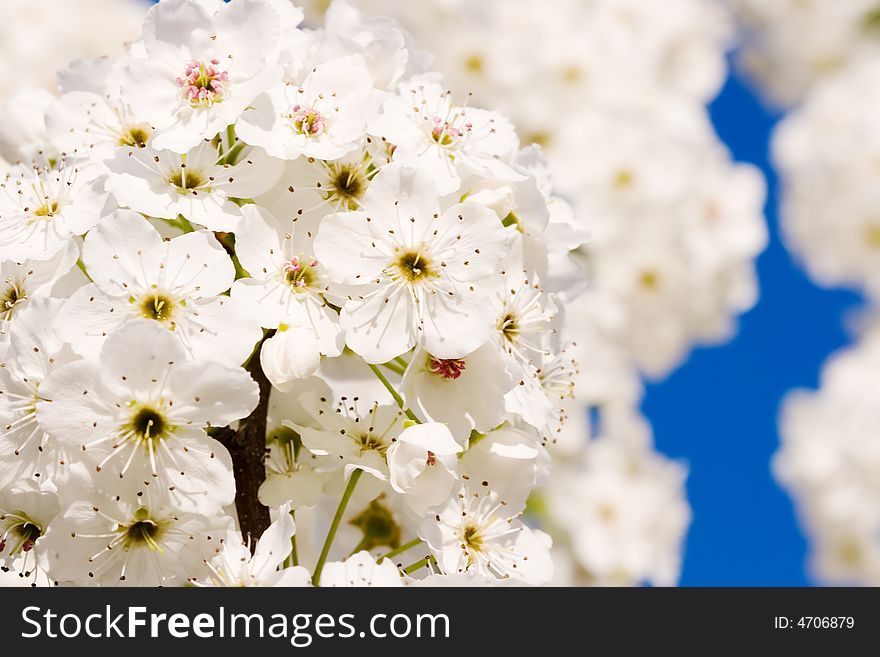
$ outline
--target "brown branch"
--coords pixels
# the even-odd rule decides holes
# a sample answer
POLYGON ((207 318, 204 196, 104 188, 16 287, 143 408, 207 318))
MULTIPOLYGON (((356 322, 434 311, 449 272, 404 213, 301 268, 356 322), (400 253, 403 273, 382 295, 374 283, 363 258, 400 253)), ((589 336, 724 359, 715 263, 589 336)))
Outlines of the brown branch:
POLYGON ((258 405, 248 417, 240 421, 237 431, 227 427, 219 431, 215 436, 229 451, 232 459, 236 488, 235 501, 242 537, 251 539, 251 550, 270 523, 269 509, 258 500, 258 491, 265 478, 265 468, 267 417, 271 385, 263 371, 260 362, 261 342, 245 368, 259 386, 260 396, 258 405))

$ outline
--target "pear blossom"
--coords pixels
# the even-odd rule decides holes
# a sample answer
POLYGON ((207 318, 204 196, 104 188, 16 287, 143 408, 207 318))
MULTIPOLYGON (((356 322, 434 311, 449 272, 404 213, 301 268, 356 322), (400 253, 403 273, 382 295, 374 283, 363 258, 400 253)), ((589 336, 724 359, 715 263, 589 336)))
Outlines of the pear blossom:
POLYGON ((464 176, 471 175, 490 176, 516 180, 523 177, 510 166, 519 145, 513 125, 503 116, 486 110, 456 105, 448 91, 435 81, 424 79, 405 85, 385 101, 381 115, 370 123, 370 132, 395 146, 394 161, 422 168, 434 178, 439 194, 446 195, 458 189, 464 176))
POLYGON ((473 431, 486 432, 502 423, 505 417, 504 397, 517 383, 508 370, 501 354, 491 344, 486 344, 464 357, 455 359, 437 358, 420 348, 415 349, 401 382, 401 391, 410 408, 431 421, 446 423, 453 436, 464 441, 473 431))
POLYGON ((237 125, 238 134, 247 142, 264 148, 270 155, 288 160, 302 156, 333 160, 345 155, 356 148, 366 133, 368 122, 378 114, 383 94, 373 88, 370 73, 362 57, 357 54, 329 60, 317 65, 300 84, 285 83, 260 96, 242 116, 237 125))
POLYGON ((201 563, 213 557, 222 547, 231 522, 229 517, 183 512, 171 502, 166 491, 148 481, 128 479, 121 483, 114 483, 112 494, 98 486, 81 470, 70 483, 73 498, 50 523, 41 540, 40 563, 60 583, 79 585, 140 586, 165 586, 184 583, 189 564, 201 563))
POLYGON ((443 503, 449 496, 458 478, 457 454, 463 449, 454 439, 448 428, 439 422, 413 425, 403 430, 386 453, 390 473, 389 478, 392 488, 403 495, 406 503, 416 515, 422 515, 430 508, 443 503))
POLYGON ((66 247, 75 237, 83 234, 96 225, 108 209, 108 200, 95 169, 87 164, 81 165, 63 158, 53 167, 38 164, 13 166, 0 181, 0 260, 47 259, 66 247))
POLYGON ((69 243, 50 258, 37 260, 25 259, 0 259, 0 335, 6 335, 15 316, 29 306, 31 301, 37 298, 48 297, 52 294, 54 287, 64 275, 70 272, 74 266, 78 253, 76 245, 69 243))
POLYGON ((310 575, 305 568, 298 566, 278 570, 291 550, 291 538, 296 532, 295 523, 291 517, 289 504, 278 509, 278 517, 266 530, 259 540, 252 554, 249 548, 234 531, 230 533, 217 556, 206 564, 210 572, 205 581, 193 579, 191 583, 195 585, 238 587, 271 586, 307 586, 310 582, 310 575))
POLYGON ((134 318, 147 319, 164 328, 193 358, 215 360, 234 366, 244 362, 261 336, 258 325, 237 309, 235 301, 224 295, 234 280, 234 268, 227 254, 211 233, 201 230, 165 241, 149 222, 135 213, 120 211, 88 234, 83 244, 83 260, 94 282, 77 290, 70 296, 56 321, 58 329, 77 352, 85 356, 97 356, 106 338, 117 328, 134 318))
POLYGON ((388 466, 386 460, 386 452, 404 428, 403 413, 394 407, 375 404, 369 406, 359 403, 359 399, 341 399, 335 409, 325 402, 318 406, 314 419, 318 428, 303 426, 287 421, 283 423, 298 433, 306 449, 318 456, 331 456, 322 469, 344 469, 347 477, 356 469, 365 471, 381 480, 388 479, 388 466))
POLYGON ((101 59, 97 60, 78 60, 59 75, 61 86, 64 92, 60 98, 49 104, 45 111, 45 129, 51 142, 58 150, 99 161, 112 158, 116 149, 121 146, 143 148, 149 144, 153 133, 152 127, 126 100, 119 85, 122 63, 117 60, 101 59))
POLYGON ((549 550, 552 542, 547 534, 522 524, 518 513, 508 513, 505 500, 476 482, 468 482, 433 516, 426 517, 420 524, 420 535, 428 544, 439 566, 447 573, 462 573, 470 571, 491 579, 516 579, 532 585, 546 584, 552 577, 553 571, 549 550))
POLYGON ((232 199, 246 199, 262 194, 276 182, 281 174, 281 163, 273 160, 259 149, 247 148, 239 149, 237 144, 227 144, 225 155, 208 142, 202 142, 190 151, 181 155, 170 151, 126 146, 117 150, 113 159, 106 164, 114 175, 109 177, 107 187, 120 205, 153 217, 172 219, 182 216, 190 221, 216 231, 235 231, 242 214, 241 209, 232 199), (240 150, 234 161, 229 158, 236 150, 240 150))
MULTIPOLYGON (((326 286, 325 269, 312 253, 300 251, 294 234, 299 232, 299 224, 284 225, 258 206, 242 208, 243 218, 236 245, 239 261, 251 276, 237 280, 231 289, 231 296, 257 318, 264 328, 277 328, 281 325, 311 329, 318 343, 312 352, 316 362, 319 351, 328 357, 341 355, 344 340, 337 313, 330 308, 323 296, 326 286)), ((307 352, 302 344, 297 351, 307 352)))
POLYGON ((107 338, 98 358, 75 361, 53 372, 40 386, 41 399, 36 403, 38 423, 72 450, 77 450, 96 474, 118 479, 147 480, 166 490, 176 507, 210 512, 230 503, 234 493, 230 458, 227 450, 204 431, 209 424, 221 426, 247 415, 257 403, 257 386, 246 372, 210 361, 188 361, 186 350, 173 335, 152 320, 136 318, 107 338))
POLYGON ((295 381, 310 377, 318 367, 319 362, 317 337, 311 328, 281 326, 277 333, 263 343, 260 353, 260 363, 265 374, 275 388, 283 392, 290 391, 295 381))
POLYGON ((36 575, 39 564, 37 554, 41 551, 43 538, 50 522, 58 513, 58 498, 55 491, 41 488, 31 481, 26 481, 11 489, 5 489, 0 494, 0 557, 3 561, 2 571, 15 571, 21 578, 30 579, 31 575, 36 575))
POLYGON ((11 486, 21 483, 36 483, 56 486, 71 460, 72 450, 67 449, 38 423, 36 407, 42 398, 42 384, 51 373, 76 359, 75 354, 53 329, 51 320, 63 302, 57 299, 43 298, 33 300, 18 318, 9 333, 9 341, 5 353, 0 358, 0 449, 0 486, 11 486))
POLYGON ((273 4, 262 0, 238 0, 230 4, 201 2, 194 0, 165 0, 150 9, 144 22, 143 54, 130 59, 122 85, 123 93, 129 103, 156 131, 153 137, 153 148, 187 153, 203 140, 209 140, 235 122, 258 95, 270 87, 281 75, 276 63, 281 26, 278 13, 273 4))
POLYGON ((370 363, 385 362, 418 344, 439 358, 457 358, 468 354, 487 340, 492 329, 490 295, 500 282, 497 277, 509 238, 493 212, 480 205, 464 202, 441 212, 436 190, 426 172, 401 165, 388 165, 375 176, 359 211, 329 215, 322 224, 314 243, 317 260, 326 264, 333 292, 348 294, 339 321, 346 335, 346 344, 370 363))

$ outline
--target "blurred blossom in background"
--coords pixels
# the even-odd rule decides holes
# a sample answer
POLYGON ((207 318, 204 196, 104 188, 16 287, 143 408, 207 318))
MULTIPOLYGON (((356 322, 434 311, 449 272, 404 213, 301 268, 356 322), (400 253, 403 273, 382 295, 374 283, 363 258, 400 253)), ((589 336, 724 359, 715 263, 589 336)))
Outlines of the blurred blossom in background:
POLYGON ((782 446, 773 465, 779 482, 791 492, 810 545, 810 571, 821 583, 880 585, 880 385, 880 339, 876 303, 880 295, 880 201, 877 182, 880 169, 880 128, 876 119, 880 106, 880 4, 873 0, 817 0, 764 3, 748 0, 735 3, 746 27, 742 67, 753 74, 768 101, 788 109, 773 137, 773 157, 781 178, 783 192, 780 209, 784 241, 796 259, 818 286, 853 290, 865 299, 861 308, 840 319, 851 345, 827 359, 816 391, 797 390, 790 393, 783 406, 779 426, 782 446))
POLYGON ((28 159, 31 154, 21 154, 19 145, 39 141, 43 112, 58 90, 57 73, 75 59, 121 55, 125 44, 139 37, 144 16, 151 3, 145 0, 0 0, 0 106, 4 122, 0 125, 0 163, 28 159))
MULTIPOLYGON (((807 284, 784 252, 779 235, 816 284, 880 294, 880 214, 874 203, 880 148, 880 61, 880 8, 874 0, 728 0, 548 0, 542 3, 450 0, 351 0, 351 7, 395 18, 412 36, 411 50, 430 52, 449 89, 472 105, 498 109, 510 116, 524 140, 544 147, 555 189, 574 205, 575 219, 561 203, 548 241, 566 247, 575 242, 578 225, 588 226, 593 239, 581 252, 581 265, 590 273, 590 290, 564 308, 578 341, 572 357, 580 364, 574 399, 564 399, 566 422, 556 440, 551 482, 530 501, 530 521, 553 534, 557 584, 727 584, 880 583, 880 344, 870 311, 858 317, 859 345, 828 364, 817 393, 795 392, 784 405, 775 475, 793 496, 813 557, 809 575, 804 574, 804 544, 795 527, 791 503, 771 481, 770 456, 777 448, 776 411, 788 388, 818 384, 818 363, 845 340, 840 313, 853 297, 823 294, 807 284), (777 131, 773 151, 784 185, 782 231, 776 230, 775 177, 767 156, 767 137, 781 110, 791 109, 777 131), (755 82, 769 109, 761 109, 737 73, 729 78, 729 55, 740 43, 735 68, 755 82)), ((137 34, 148 3, 129 0, 0 0, 0 155, 8 161, 34 157, 19 145, 40 143, 41 114, 57 90, 53 74, 75 58, 115 54, 137 34)), ((327 19, 343 35, 351 19, 348 3, 335 3, 327 19)), ((305 0, 307 21, 322 21, 329 3, 305 0)))

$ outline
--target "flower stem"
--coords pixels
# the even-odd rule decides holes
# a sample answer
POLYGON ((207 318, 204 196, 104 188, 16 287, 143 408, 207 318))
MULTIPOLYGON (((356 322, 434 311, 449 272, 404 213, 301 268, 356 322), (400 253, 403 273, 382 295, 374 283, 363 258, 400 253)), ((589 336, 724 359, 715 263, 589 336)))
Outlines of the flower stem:
POLYGON ((422 568, 427 566, 430 564, 435 564, 436 562, 435 558, 431 554, 423 559, 418 561, 403 569, 404 574, 410 574, 417 571, 422 568))
MULTIPOLYGON (((289 556, 290 565, 295 566, 299 565, 298 553, 297 549, 296 534, 294 533, 291 537, 291 552, 289 556)), ((291 509, 290 514, 292 519, 293 517, 295 523, 295 511, 291 509)))
POLYGON ((352 495, 356 485, 363 473, 361 469, 356 469, 352 473, 344 491, 318 560, 315 567, 312 582, 315 587, 319 586, 321 574, 329 553, 331 547, 347 505, 352 495))
POLYGON ((422 539, 416 538, 409 542, 398 547, 381 556, 377 561, 377 563, 381 563, 385 559, 393 557, 417 546, 422 543, 422 539))
POLYGON ((367 548, 371 541, 370 537, 364 536, 354 549, 350 552, 349 557, 367 548))
POLYGON ((383 363, 382 366, 398 375, 402 376, 405 370, 394 362, 392 361, 387 363, 383 363))
POLYGON ((377 366, 373 364, 369 364, 370 368, 387 390, 401 410, 403 410, 409 419, 416 423, 420 423, 420 421, 410 409, 406 408, 403 399, 397 392, 389 381, 377 366))

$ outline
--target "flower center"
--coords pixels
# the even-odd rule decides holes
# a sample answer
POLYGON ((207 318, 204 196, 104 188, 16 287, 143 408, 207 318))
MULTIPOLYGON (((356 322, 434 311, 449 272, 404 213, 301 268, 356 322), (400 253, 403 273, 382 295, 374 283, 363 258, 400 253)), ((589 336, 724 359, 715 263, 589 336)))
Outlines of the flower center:
POLYGON ((363 196, 367 186, 367 179, 352 165, 343 165, 333 169, 331 164, 331 176, 328 189, 325 193, 325 199, 335 201, 350 210, 355 210, 359 205, 357 201, 363 196))
POLYGON ((399 255, 394 264, 398 275, 404 279, 409 283, 415 283, 425 279, 437 276, 429 259, 419 250, 408 250, 399 255))
POLYGON ((158 542, 163 532, 163 524, 151 519, 148 509, 142 507, 136 511, 133 523, 120 527, 118 531, 123 534, 122 544, 124 549, 147 547, 154 551, 163 552, 158 542))
POLYGON ((381 452, 385 450, 387 446, 381 438, 370 433, 365 433, 355 436, 355 441, 360 447, 362 452, 367 451, 374 451, 381 452))
POLYGON ((54 202, 48 202, 34 211, 34 215, 40 217, 53 217, 57 213, 59 208, 59 203, 52 201, 54 202))
POLYGON ((205 182, 203 175, 196 171, 190 171, 181 166, 181 169, 170 176, 168 182, 177 188, 180 193, 185 193, 188 191, 201 187, 205 182))
POLYGON ((498 324, 498 328, 507 342, 515 342, 519 332, 519 323, 515 314, 509 311, 498 324))
MULTIPOLYGON (((455 145, 461 140, 465 133, 454 125, 448 121, 444 121, 438 117, 434 117, 431 135, 434 141, 439 144, 447 147, 455 145)), ((464 126, 466 130, 471 130, 472 124, 468 123, 464 126)))
POLYGON ((639 283, 643 289, 650 291, 654 291, 660 286, 660 275, 656 272, 651 270, 647 270, 642 272, 639 278, 639 283))
POLYGON ((470 73, 476 74, 484 72, 485 66, 484 58, 478 53, 472 53, 464 59, 464 68, 470 73))
POLYGON ((136 411, 131 420, 130 427, 136 438, 145 441, 159 439, 163 437, 167 432, 169 426, 162 414, 150 407, 141 407, 136 411))
POLYGON ((22 289, 16 284, 12 282, 0 296, 0 315, 4 315, 11 312, 14 306, 26 300, 26 296, 23 289, 22 289))
POLYGON ((483 545, 483 540, 480 535, 479 528, 474 525, 467 525, 462 532, 462 541, 465 547, 469 551, 476 552, 480 551, 483 545))
POLYGON ((126 130, 119 138, 119 145, 122 146, 145 148, 149 139, 149 130, 144 127, 133 127, 126 130))
POLYGON ((213 59, 208 62, 193 60, 187 63, 184 76, 177 78, 177 83, 181 91, 183 98, 193 109, 206 109, 224 100, 229 94, 229 86, 228 73, 219 69, 219 60, 213 59))
POLYGON ((615 189, 624 190, 631 188, 635 180, 634 173, 626 169, 621 169, 614 175, 612 184, 615 189))
POLYGON ((310 288, 317 282, 317 274, 316 269, 318 265, 318 261, 314 258, 302 259, 295 257, 284 265, 285 276, 285 280, 294 292, 303 292, 310 288))
POLYGON ((156 293, 149 295, 143 299, 140 305, 141 316, 148 319, 164 322, 171 318, 173 311, 173 301, 166 296, 156 293))
POLYGON ((880 224, 873 224, 866 227, 865 232, 865 240, 869 248, 877 250, 880 250, 880 224))
POLYGON ((290 119, 293 123, 294 130, 299 133, 308 137, 318 136, 324 132, 326 128, 326 120, 324 116, 314 108, 307 108, 300 105, 296 105, 292 107, 290 119))
POLYGON ((428 367, 429 371, 445 379, 450 380, 458 379, 466 368, 466 361, 463 359, 440 359, 428 356, 428 367))
POLYGON ((42 535, 42 528, 34 522, 22 511, 14 513, 0 515, 0 523, 5 524, 5 530, 0 537, 0 553, 7 548, 7 539, 12 539, 13 543, 6 556, 15 556, 23 552, 29 552, 34 546, 36 542, 42 535))

